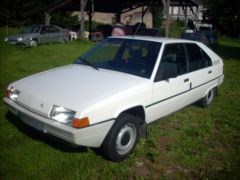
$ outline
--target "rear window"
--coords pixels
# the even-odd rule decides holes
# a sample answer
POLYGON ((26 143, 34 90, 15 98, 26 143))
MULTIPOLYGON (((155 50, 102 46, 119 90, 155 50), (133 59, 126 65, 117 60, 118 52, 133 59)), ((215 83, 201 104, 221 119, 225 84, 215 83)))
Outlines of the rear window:
POLYGON ((212 65, 212 63, 211 59, 204 50, 201 49, 198 45, 194 44, 186 44, 187 49, 189 58, 189 70, 190 72, 198 70, 203 68, 208 67, 212 65))

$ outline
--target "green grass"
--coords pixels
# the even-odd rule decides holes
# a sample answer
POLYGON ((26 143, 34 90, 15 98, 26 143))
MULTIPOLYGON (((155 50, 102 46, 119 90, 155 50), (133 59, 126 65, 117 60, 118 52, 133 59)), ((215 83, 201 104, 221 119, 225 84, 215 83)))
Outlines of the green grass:
MULTIPOLYGON (((134 152, 128 159, 120 163, 114 163, 104 159, 97 150, 83 147, 73 148, 50 136, 38 132, 22 123, 15 117, 9 113, 1 100, 0 106, 0 179, 103 179, 198 179, 238 179, 240 176, 239 167, 240 169, 240 44, 239 40, 225 39, 220 39, 220 44, 215 50, 224 58, 225 70, 225 79, 223 84, 219 91, 219 96, 215 98, 214 102, 210 107, 205 109, 192 105, 168 117, 149 126, 148 133, 149 137, 145 140, 141 140, 134 152)), ((79 56, 93 45, 93 43, 76 41, 65 44, 55 44, 43 45, 36 48, 25 48, 10 46, 0 42, 0 99, 4 97, 4 92, 8 84, 23 77, 45 70, 71 63, 79 56)), ((2 41, 4 29, 1 29, 0 38, 2 41)))

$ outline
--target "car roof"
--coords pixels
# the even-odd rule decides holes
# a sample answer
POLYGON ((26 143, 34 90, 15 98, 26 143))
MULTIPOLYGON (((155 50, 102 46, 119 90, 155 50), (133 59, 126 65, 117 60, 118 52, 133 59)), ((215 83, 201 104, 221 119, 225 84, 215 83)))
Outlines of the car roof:
POLYGON ((112 36, 108 38, 126 39, 139 40, 151 41, 163 43, 197 43, 194 41, 182 39, 170 38, 161 37, 145 36, 137 36, 134 35, 130 36, 112 36))

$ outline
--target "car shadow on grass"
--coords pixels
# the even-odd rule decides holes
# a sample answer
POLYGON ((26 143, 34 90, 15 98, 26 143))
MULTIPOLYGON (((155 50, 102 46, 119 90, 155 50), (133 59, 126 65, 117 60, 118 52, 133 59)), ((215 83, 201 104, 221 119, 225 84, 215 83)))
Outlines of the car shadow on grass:
POLYGON ((83 153, 88 152, 88 148, 87 147, 77 146, 76 147, 71 145, 70 144, 59 139, 53 136, 48 134, 44 134, 44 133, 37 130, 29 126, 24 123, 18 118, 10 112, 8 111, 5 116, 6 119, 12 124, 21 132, 29 137, 34 140, 43 142, 48 145, 53 147, 63 152, 78 152, 83 153))

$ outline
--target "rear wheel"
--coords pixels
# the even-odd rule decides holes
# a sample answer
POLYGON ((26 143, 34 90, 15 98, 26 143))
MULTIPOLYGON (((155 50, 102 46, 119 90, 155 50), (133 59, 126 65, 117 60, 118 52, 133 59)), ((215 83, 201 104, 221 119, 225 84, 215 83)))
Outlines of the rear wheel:
POLYGON ((130 153, 131 153, 139 139, 139 122, 137 118, 132 115, 128 114, 123 114, 118 118, 105 139, 102 148, 104 153, 106 157, 115 162, 123 160, 128 157, 130 153))
POLYGON ((207 94, 201 101, 201 106, 204 107, 208 107, 213 101, 216 91, 216 89, 214 88, 212 89, 210 89, 207 94))

